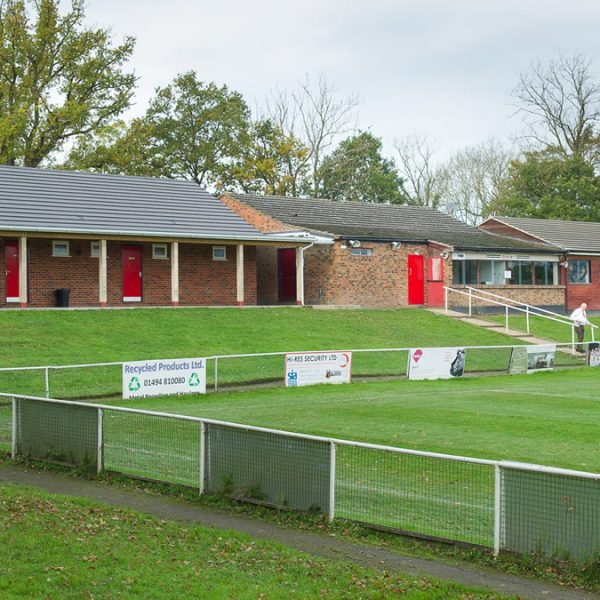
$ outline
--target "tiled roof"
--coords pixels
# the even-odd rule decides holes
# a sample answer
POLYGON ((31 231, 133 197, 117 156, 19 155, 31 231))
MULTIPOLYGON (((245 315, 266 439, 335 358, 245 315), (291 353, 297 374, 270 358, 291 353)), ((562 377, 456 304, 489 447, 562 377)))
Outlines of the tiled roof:
POLYGON ((491 217, 491 219, 517 229, 566 251, 573 252, 600 252, 600 223, 529 218, 503 217, 491 217))
POLYGON ((48 232, 204 238, 211 239, 267 239, 259 232, 221 202, 195 183, 163 179, 109 175, 18 167, 0 166, 0 231, 48 232))
POLYGON ((363 240, 398 241, 414 242, 435 241, 452 246, 456 249, 475 249, 556 251, 545 244, 540 244, 499 236, 481 231, 434 209, 422 207, 354 202, 340 202, 322 199, 304 199, 274 196, 261 196, 227 192, 228 195, 284 223, 312 231, 326 232, 345 238, 356 237, 363 240))

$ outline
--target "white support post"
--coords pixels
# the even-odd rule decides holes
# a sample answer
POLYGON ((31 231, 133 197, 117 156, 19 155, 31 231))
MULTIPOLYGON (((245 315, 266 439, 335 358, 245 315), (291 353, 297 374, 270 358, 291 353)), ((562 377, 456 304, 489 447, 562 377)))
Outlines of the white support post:
POLYGON ((240 307, 244 305, 244 247, 241 243, 237 245, 236 262, 236 283, 237 303, 240 307))
POLYGON ((335 517, 335 492, 336 470, 336 446, 334 441, 330 441, 330 468, 329 491, 329 500, 328 517, 329 523, 333 521, 335 517))
POLYGON ((302 306, 304 305, 304 255, 302 247, 297 247, 296 250, 296 304, 302 306))
POLYGON ((572 339, 572 351, 574 354, 575 350, 575 328, 574 323, 571 327, 572 339))
POLYGON ((468 302, 468 316, 471 317, 472 315, 472 291, 469 287, 468 302))
POLYGON ((17 444, 17 401, 15 397, 12 397, 12 436, 11 453, 11 457, 13 460, 16 458, 17 444))
POLYGON ((44 371, 45 379, 45 397, 48 398, 50 397, 49 375, 49 367, 45 367, 44 371))
POLYGON ((592 327, 590 328, 591 330, 591 334, 592 342, 595 342, 595 336, 594 329, 596 328, 592 327))
POLYGON ((494 511, 494 556, 497 557, 500 551, 501 533, 501 508, 502 490, 501 488, 502 484, 501 469, 499 465, 495 465, 495 478, 494 511))
POLYGON ((509 329, 509 309, 507 305, 505 308, 505 330, 508 331, 509 329))
POLYGON ((28 300, 28 274, 27 263, 28 265, 27 256, 27 237, 20 237, 19 240, 19 302, 21 307, 26 307, 28 300))
POLYGON ((101 473, 103 469, 104 456, 103 455, 103 409, 98 408, 98 422, 97 437, 98 435, 97 444, 97 474, 101 473))
POLYGON ((526 308, 526 328, 527 334, 530 334, 530 328, 529 309, 529 305, 527 305, 526 308))
POLYGON ((179 242, 173 241, 171 245, 171 302, 173 306, 177 306, 179 303, 179 242))
POLYGON ((101 307, 105 307, 107 304, 108 289, 107 278, 107 241, 103 238, 99 243, 100 248, 99 257, 99 303, 101 307))
POLYGON ((214 391, 217 392, 218 390, 218 357, 214 357, 214 391))
POLYGON ((205 449, 206 427, 204 422, 200 422, 200 445, 199 468, 199 494, 202 495, 205 493, 205 449))
POLYGON ((444 288, 444 298, 445 312, 447 315, 448 311, 448 289, 446 288, 444 288))

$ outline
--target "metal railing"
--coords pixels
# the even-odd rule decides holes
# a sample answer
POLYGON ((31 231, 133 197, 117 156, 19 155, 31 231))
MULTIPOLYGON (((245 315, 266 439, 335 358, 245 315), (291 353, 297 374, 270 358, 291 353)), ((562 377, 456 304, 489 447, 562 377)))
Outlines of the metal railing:
POLYGON ((414 535, 464 542, 493 548, 495 555, 502 549, 525 553, 560 554, 587 561, 600 552, 600 474, 516 462, 482 459, 358 442, 188 416, 96 404, 61 401, 30 396, 0 393, 0 400, 11 412, 2 416, 10 422, 10 446, 12 457, 22 456, 74 465, 85 464, 98 472, 109 471, 140 478, 192 486, 200 493, 222 493, 240 500, 295 510, 313 510, 328 515, 329 520, 339 517, 375 526, 383 526, 414 535))
MULTIPOLYGON (((445 312, 448 313, 448 293, 454 293, 468 297, 468 316, 472 318, 472 311, 473 299, 482 300, 491 304, 505 308, 505 330, 509 331, 509 309, 511 309, 525 314, 527 335, 531 333, 530 324, 530 317, 535 316, 569 326, 571 330, 571 344, 574 351, 575 345, 575 324, 571 319, 563 315, 554 312, 503 296, 483 290, 466 286, 466 291, 444 286, 445 298, 445 312)), ((594 330, 599 326, 589 323, 593 343, 595 340, 595 335, 594 330)))
MULTIPOLYGON (((0 391, 73 400, 86 398, 90 400, 120 396, 122 389, 122 367, 127 361, 108 362, 67 365, 46 365, 22 367, 0 367, 0 391)), ((222 383, 221 371, 225 365, 225 384, 238 385, 278 381, 284 382, 284 361, 272 361, 295 351, 217 355, 205 357, 208 366, 213 360, 213 370, 207 368, 210 386, 216 393, 222 383), (250 361, 245 372, 235 367, 236 362, 250 361)), ((362 365, 353 360, 353 376, 365 377, 391 376, 402 377, 407 375, 410 351, 415 347, 399 347, 344 350, 363 357, 362 365), (388 356, 396 354, 396 359, 377 360, 377 353, 388 356)), ((516 344, 479 346, 461 345, 469 357, 465 374, 485 372, 508 372, 510 355, 516 344)), ((565 366, 573 364, 575 359, 564 357, 561 364, 565 366)), ((557 349, 571 348, 571 343, 556 343, 557 349)), ((319 353, 328 354, 333 350, 318 350, 319 353)), ((430 348, 420 346, 424 351, 430 348)))

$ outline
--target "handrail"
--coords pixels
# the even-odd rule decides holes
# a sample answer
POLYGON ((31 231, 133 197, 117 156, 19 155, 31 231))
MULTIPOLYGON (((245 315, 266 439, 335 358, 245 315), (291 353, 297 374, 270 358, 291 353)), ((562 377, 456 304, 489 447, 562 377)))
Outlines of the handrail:
MULTIPOLYGON (((491 296, 503 300, 507 300, 515 304, 526 307, 530 307, 530 309, 564 319, 566 324, 571 324, 572 322, 568 317, 552 311, 526 303, 504 296, 490 292, 486 290, 471 287, 466 285, 465 289, 471 290, 476 293, 491 296)), ((595 329, 599 326, 590 323, 590 327, 595 329)), ((543 317, 543 315, 533 315, 535 316, 539 316, 543 317)))
MULTIPOLYGON (((530 334, 530 324, 529 319, 530 315, 535 316, 567 325, 571 326, 571 342, 572 350, 575 350, 575 323, 567 317, 541 309, 540 310, 556 316, 551 316, 534 312, 538 308, 528 304, 505 297, 471 287, 466 287, 467 292, 446 286, 444 286, 445 302, 445 312, 448 313, 448 291, 469 297, 468 298, 468 316, 472 317, 472 301, 475 291, 475 298, 485 301, 492 304, 505 307, 505 330, 509 331, 509 308, 526 314, 526 326, 527 334, 530 334), (505 302, 499 302, 486 297, 485 294, 491 295, 526 307, 524 309, 519 306, 511 305, 505 302)), ((592 342, 595 342, 595 338, 594 329, 598 327, 590 323, 591 329, 592 342)))

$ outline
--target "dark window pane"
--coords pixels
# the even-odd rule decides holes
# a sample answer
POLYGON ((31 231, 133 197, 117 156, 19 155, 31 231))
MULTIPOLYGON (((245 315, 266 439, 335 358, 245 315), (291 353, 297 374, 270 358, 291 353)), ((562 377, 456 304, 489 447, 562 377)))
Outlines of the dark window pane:
POLYGON ((452 265, 453 273, 453 284, 459 285, 464 284, 464 261, 455 260, 452 265))
POLYGON ((532 262, 521 262, 520 267, 520 274, 521 272, 520 283, 523 285, 532 285, 532 262))
POLYGON ((473 260, 465 260, 466 282, 467 285, 474 285, 478 283, 477 272, 477 262, 479 261, 473 260))

